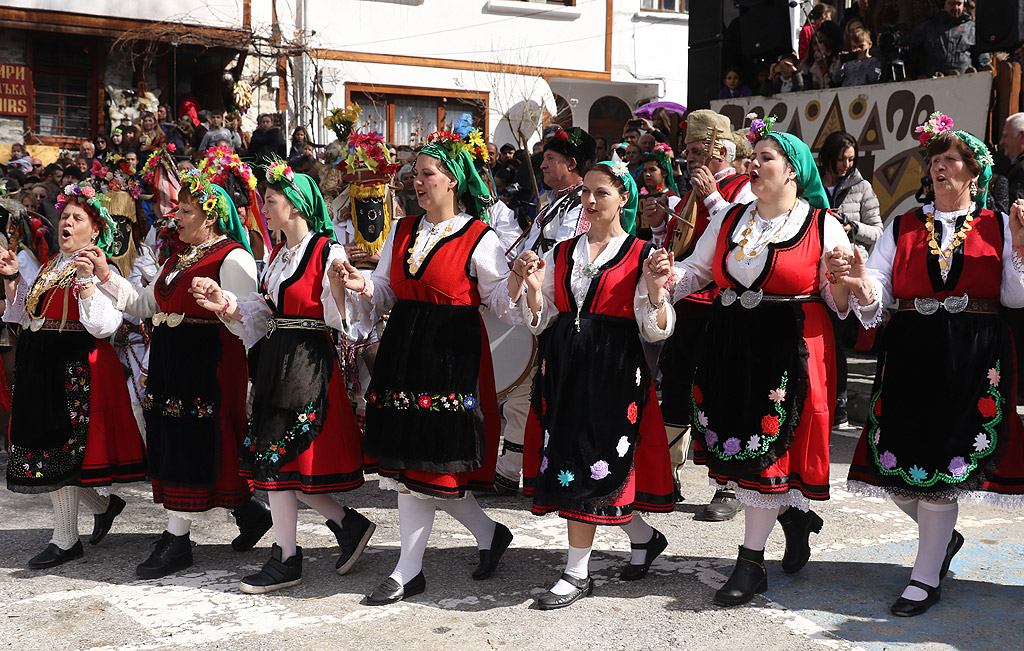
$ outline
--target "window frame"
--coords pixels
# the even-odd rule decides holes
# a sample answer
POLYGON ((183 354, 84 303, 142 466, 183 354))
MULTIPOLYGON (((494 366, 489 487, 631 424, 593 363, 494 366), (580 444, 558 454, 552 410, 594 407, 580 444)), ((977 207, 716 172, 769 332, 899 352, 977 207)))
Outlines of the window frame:
POLYGON ((31 74, 33 83, 29 109, 29 115, 25 117, 25 128, 30 137, 44 145, 77 148, 80 142, 93 139, 98 131, 99 112, 98 75, 105 70, 102 51, 99 39, 82 39, 90 49, 88 62, 80 66, 54 66, 35 63, 34 56, 37 34, 29 31, 26 46, 26 63, 31 74), (44 135, 36 133, 36 119, 38 114, 36 107, 37 80, 39 76, 64 78, 79 76, 87 80, 86 96, 88 113, 87 120, 87 133, 84 137, 61 135, 44 135))
POLYGON ((664 9, 663 7, 665 0, 654 0, 658 6, 657 8, 646 8, 642 6, 642 1, 640 11, 645 12, 657 12, 670 14, 687 15, 688 13, 688 5, 691 0, 675 0, 679 5, 679 9, 664 9))
POLYGON ((395 98, 437 99, 437 124, 442 125, 446 120, 445 100, 451 100, 478 105, 475 118, 483 118, 475 121, 475 125, 485 134, 485 139, 489 139, 489 92, 388 85, 369 84, 350 82, 345 84, 345 106, 351 104, 353 100, 360 103, 366 101, 375 106, 383 105, 386 122, 385 142, 400 145, 408 143, 395 141, 395 98))

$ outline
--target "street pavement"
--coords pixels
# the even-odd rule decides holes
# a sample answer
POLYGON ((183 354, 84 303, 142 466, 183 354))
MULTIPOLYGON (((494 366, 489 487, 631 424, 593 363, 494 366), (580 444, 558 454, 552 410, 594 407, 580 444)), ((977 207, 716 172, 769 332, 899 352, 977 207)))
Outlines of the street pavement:
MULTIPOLYGON (((28 571, 27 560, 47 544, 52 526, 50 501, 47 495, 25 496, 0 490, 0 647, 16 649, 519 649, 842 649, 1024 649, 1024 512, 962 504, 957 527, 968 539, 942 586, 942 601, 922 617, 903 619, 890 616, 889 607, 905 586, 916 551, 917 526, 889 501, 847 493, 844 482, 858 431, 835 432, 832 444, 832 500, 814 507, 826 521, 821 534, 812 537, 813 558, 798 575, 785 575, 778 566, 785 546, 781 529, 775 528, 766 550, 770 589, 747 605, 728 609, 713 606, 712 595, 728 578, 743 531, 743 516, 726 523, 708 523, 695 518, 712 493, 703 470, 688 463, 683 473, 684 502, 672 513, 647 518, 668 537, 669 547, 642 582, 622 582, 616 576, 629 557, 628 538, 617 528, 600 528, 590 566, 596 581, 594 595, 560 611, 544 612, 530 608, 534 598, 555 582, 563 567, 566 543, 564 522, 555 516, 533 517, 523 497, 480 497, 482 506, 516 536, 495 577, 478 583, 469 577, 478 559, 472 536, 445 513, 438 512, 424 566, 427 592, 386 608, 361 605, 360 600, 389 574, 397 559, 400 542, 394 493, 378 490, 375 475, 360 490, 340 496, 379 526, 364 556, 344 578, 334 574, 336 551, 333 536, 313 510, 300 511, 298 538, 304 549, 304 582, 296 588, 259 596, 241 594, 237 580, 261 567, 273 539, 269 533, 253 551, 236 554, 229 545, 237 530, 227 513, 207 515, 193 525, 195 565, 185 572, 156 581, 136 580, 133 568, 147 557, 166 520, 162 508, 153 504, 145 483, 116 488, 129 504, 100 546, 86 545, 86 557, 47 571, 28 571)), ((873 370, 868 360, 851 364, 851 391, 862 391, 873 370)), ((83 508, 80 519, 84 543, 92 529, 92 518, 83 508)))

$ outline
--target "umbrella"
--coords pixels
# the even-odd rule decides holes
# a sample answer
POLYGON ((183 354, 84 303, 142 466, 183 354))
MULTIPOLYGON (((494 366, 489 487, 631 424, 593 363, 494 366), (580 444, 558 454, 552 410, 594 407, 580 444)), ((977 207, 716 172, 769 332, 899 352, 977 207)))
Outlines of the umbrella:
POLYGON ((671 113, 675 113, 682 117, 684 116, 687 110, 686 107, 674 102, 660 101, 662 102, 654 102, 646 104, 636 109, 633 113, 638 117, 642 117, 651 118, 655 109, 662 108, 671 113))

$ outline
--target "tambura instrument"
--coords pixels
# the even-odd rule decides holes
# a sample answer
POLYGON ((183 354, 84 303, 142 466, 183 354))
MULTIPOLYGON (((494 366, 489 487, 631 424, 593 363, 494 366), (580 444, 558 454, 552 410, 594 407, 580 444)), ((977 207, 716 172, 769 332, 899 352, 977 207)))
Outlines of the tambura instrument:
POLYGON ((502 322, 490 311, 485 309, 482 313, 482 317, 489 341, 495 380, 495 386, 498 398, 504 398, 527 378, 536 360, 538 349, 537 340, 525 326, 510 326, 502 322))
MULTIPOLYGON (((677 224, 672 235, 672 240, 669 248, 673 252, 677 259, 682 259, 689 251, 697 225, 697 192, 694 188, 688 194, 686 202, 678 214, 677 224)), ((724 135, 717 127, 709 127, 703 142, 705 162, 713 158, 721 160, 721 155, 719 151, 720 146, 719 142, 724 135)))

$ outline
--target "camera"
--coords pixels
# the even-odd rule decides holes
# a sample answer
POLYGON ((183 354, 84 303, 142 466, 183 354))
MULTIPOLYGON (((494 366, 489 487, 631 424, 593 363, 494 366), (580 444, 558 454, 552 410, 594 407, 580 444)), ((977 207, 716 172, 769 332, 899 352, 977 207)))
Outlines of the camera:
POLYGON ((886 66, 884 72, 886 81, 903 81, 907 78, 906 73, 906 67, 903 59, 907 51, 905 44, 905 35, 910 27, 904 23, 882 25, 877 41, 878 46, 886 61, 886 66))

